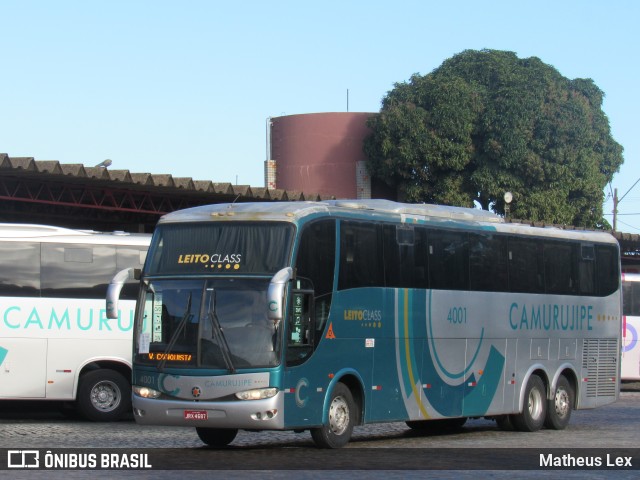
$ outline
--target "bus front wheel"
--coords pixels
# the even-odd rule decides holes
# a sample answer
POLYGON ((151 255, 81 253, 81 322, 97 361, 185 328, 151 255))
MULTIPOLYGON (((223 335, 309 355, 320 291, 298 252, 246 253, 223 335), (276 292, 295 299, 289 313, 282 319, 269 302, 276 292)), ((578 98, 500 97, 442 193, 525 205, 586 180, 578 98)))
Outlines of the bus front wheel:
POLYGON ((525 391, 523 409, 521 413, 512 415, 511 418, 513 425, 517 430, 527 432, 532 432, 540 430, 544 424, 547 407, 546 391, 544 383, 540 377, 536 375, 532 375, 529 379, 525 391))
POLYGON ((201 441, 209 446, 216 448, 220 448, 228 446, 233 441, 237 435, 239 429, 210 428, 196 427, 196 432, 201 441))
POLYGON ((327 417, 327 424, 320 427, 311 429, 311 434, 316 445, 322 448, 338 448, 342 447, 348 443, 351 437, 356 417, 356 407, 351 392, 347 386, 342 383, 338 383, 333 390, 328 406, 327 417))
POLYGON ((118 420, 127 412, 131 410, 131 387, 126 378, 118 372, 108 369, 98 369, 87 372, 80 377, 77 398, 77 405, 80 412, 85 418, 94 421, 113 421, 118 420))
POLYGON ((561 430, 565 428, 568 424, 570 419, 574 400, 574 392, 572 386, 565 376, 560 376, 558 380, 553 398, 548 401, 546 418, 544 423, 545 427, 552 429, 561 430))

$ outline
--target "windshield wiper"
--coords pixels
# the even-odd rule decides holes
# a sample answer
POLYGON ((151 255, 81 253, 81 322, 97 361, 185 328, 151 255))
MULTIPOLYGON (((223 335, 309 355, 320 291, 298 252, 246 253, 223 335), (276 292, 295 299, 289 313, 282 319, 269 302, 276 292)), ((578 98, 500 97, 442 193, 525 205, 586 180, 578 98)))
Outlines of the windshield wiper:
POLYGON ((208 306, 207 317, 210 321, 212 325, 212 334, 214 335, 219 347, 224 361, 228 370, 232 373, 236 372, 231 356, 230 349, 216 313, 216 291, 212 288, 207 288, 211 293, 208 306))
POLYGON ((179 335, 184 329, 188 321, 190 321, 195 316, 191 313, 192 295, 190 292, 187 303, 187 307, 184 314, 176 328, 164 352, 164 357, 158 365, 157 368, 159 370, 163 370, 167 360, 169 354, 172 350, 177 340, 179 335))

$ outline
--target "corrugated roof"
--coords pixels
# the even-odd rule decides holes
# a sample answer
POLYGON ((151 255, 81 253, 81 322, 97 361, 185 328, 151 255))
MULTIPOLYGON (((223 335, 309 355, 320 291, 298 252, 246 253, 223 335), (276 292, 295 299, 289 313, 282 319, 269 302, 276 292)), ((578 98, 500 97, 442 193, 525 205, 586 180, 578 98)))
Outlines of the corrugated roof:
POLYGON ((72 179, 78 181, 112 183, 114 187, 122 187, 129 186, 133 188, 153 190, 159 188, 178 190, 183 190, 196 193, 220 194, 238 196, 245 200, 276 201, 310 201, 328 200, 335 197, 310 192, 290 191, 245 185, 236 185, 226 182, 217 182, 209 180, 194 180, 189 177, 174 177, 169 174, 135 173, 128 170, 114 170, 103 167, 90 167, 80 164, 64 164, 54 160, 36 160, 32 157, 11 157, 5 153, 0 153, 0 174, 10 171, 17 173, 24 173, 36 175, 61 176, 66 180, 72 179))

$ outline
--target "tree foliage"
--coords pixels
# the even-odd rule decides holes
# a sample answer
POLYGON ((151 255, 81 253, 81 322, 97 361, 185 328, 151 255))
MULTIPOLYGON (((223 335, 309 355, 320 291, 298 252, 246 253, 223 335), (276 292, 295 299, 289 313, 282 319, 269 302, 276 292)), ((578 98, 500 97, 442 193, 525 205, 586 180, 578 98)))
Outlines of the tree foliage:
POLYGON ((504 213, 504 192, 512 191, 511 217, 595 228, 602 223, 603 189, 623 163, 622 148, 611 136, 608 119, 602 110, 603 93, 591 79, 568 79, 536 57, 520 59, 512 52, 489 50, 467 50, 449 59, 431 73, 423 76, 414 74, 408 82, 398 83, 383 99, 381 112, 370 119, 368 124, 373 132, 364 142, 371 174, 395 187, 405 201, 455 205, 471 207, 476 204, 500 214, 504 213))

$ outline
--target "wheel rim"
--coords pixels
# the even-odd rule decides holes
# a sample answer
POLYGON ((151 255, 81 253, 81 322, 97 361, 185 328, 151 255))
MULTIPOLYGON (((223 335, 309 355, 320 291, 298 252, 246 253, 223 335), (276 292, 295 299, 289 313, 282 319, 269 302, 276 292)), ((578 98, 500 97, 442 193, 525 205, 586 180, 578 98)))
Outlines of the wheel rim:
POLYGON ((570 400, 568 392, 564 389, 560 388, 562 389, 557 389, 555 397, 555 411, 558 417, 562 418, 566 417, 570 409, 570 400))
POLYGON ((329 426, 332 432, 336 435, 342 435, 347 429, 349 425, 349 408, 347 403, 343 397, 339 396, 334 398, 329 409, 329 426))
POLYGON ((91 404, 98 410, 104 412, 109 412, 115 410, 120 403, 120 392, 116 384, 110 381, 103 381, 96 384, 91 390, 90 395, 91 404))
POLYGON ((541 417, 543 410, 542 394, 536 389, 532 389, 529 395, 528 402, 528 408, 531 419, 537 419, 541 417))

